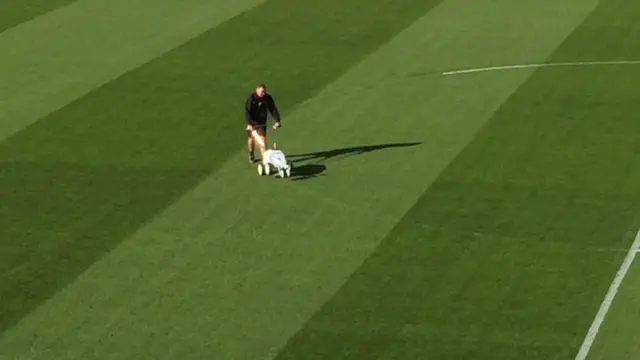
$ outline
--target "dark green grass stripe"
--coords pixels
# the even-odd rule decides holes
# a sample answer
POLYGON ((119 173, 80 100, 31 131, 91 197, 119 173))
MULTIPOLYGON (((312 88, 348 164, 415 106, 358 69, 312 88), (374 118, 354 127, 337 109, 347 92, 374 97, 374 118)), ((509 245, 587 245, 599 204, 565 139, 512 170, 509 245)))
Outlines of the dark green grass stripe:
MULTIPOLYGON (((637 114, 640 68, 546 69, 539 71, 509 99, 465 150, 436 181, 360 269, 281 351, 280 359, 573 359, 594 315, 637 230, 640 211, 640 124, 637 114)), ((551 60, 616 57, 621 56, 640 58, 640 49, 630 37, 639 27, 640 5, 632 2, 607 1, 568 39, 551 60)))
MULTIPOLYGON (((244 144, 242 108, 245 97, 256 82, 267 82, 273 90, 285 115, 295 105, 305 100, 426 12, 439 1, 414 0, 410 1, 376 0, 301 2, 297 0, 271 0, 205 34, 191 42, 99 89, 0 144, 0 186, 3 190, 0 215, 0 332, 6 329, 115 246, 125 237, 222 164, 244 144)), ((305 121, 313 121, 312 113, 305 121)))
POLYGON ((22 0, 16 1, 10 0, 0 1, 0 33, 19 24, 58 8, 76 1, 78 0, 22 0))

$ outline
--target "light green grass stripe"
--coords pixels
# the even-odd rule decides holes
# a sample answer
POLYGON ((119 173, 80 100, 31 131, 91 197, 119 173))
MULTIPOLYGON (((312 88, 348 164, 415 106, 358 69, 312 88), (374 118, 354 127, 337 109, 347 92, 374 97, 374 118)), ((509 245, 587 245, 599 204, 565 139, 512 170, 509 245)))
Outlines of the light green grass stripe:
POLYGON ((49 113, 65 105, 134 68, 176 47, 209 29, 263 2, 263 0, 83 0, 48 13, 0 34, 0 128, 0 142, 49 113))
POLYGON ((325 162, 327 176, 296 182, 259 179, 241 154, 102 259, 71 285, 0 337, 0 348, 11 359, 106 359, 264 359, 271 358, 344 281, 372 250, 497 108, 531 75, 531 70, 495 77, 425 78, 421 74, 452 67, 464 67, 492 61, 544 60, 586 15, 594 2, 542 0, 532 4, 515 4, 512 0, 447 1, 288 116, 279 141, 287 153, 327 150, 348 146, 422 140, 421 146, 381 150, 325 162), (505 8, 511 10, 512 16, 504 17, 505 8))

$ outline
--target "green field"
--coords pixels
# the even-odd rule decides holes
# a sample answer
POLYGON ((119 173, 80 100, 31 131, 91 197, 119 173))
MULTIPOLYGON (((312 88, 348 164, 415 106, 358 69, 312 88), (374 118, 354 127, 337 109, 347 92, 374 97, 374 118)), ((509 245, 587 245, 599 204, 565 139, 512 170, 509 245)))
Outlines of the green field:
POLYGON ((640 260, 623 265, 640 239, 640 2, 630 0, 398 0, 20 0, 0 3, 0 360, 185 359, 371 360, 376 359, 576 359, 583 344, 591 345, 587 360, 640 360, 640 260), (259 177, 247 158, 242 105, 256 83, 266 82, 283 115, 283 129, 268 134, 297 165, 292 178, 259 177), (604 320, 593 338, 586 336, 595 319, 604 320), (612 294, 616 296, 607 312, 598 311, 612 294))

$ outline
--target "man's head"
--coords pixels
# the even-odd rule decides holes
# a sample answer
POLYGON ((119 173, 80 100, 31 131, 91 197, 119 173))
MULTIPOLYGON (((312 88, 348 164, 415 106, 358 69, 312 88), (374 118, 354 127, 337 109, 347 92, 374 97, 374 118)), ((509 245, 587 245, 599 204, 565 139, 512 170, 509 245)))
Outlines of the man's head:
POLYGON ((266 94, 266 85, 264 84, 258 84, 255 91, 256 95, 261 98, 266 94))

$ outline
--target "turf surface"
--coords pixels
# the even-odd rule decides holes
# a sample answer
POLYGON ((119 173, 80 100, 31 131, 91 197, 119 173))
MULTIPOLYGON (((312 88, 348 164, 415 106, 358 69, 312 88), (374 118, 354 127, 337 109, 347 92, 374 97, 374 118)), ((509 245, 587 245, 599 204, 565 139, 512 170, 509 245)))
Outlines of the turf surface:
POLYGON ((436 2, 381 3, 392 15, 381 21, 377 6, 360 10, 364 2, 351 2, 348 6, 325 2, 308 7, 297 7, 286 1, 271 1, 267 7, 259 6, 201 36, 195 40, 104 86, 49 116, 0 144, 0 159, 3 163, 3 189, 7 190, 1 210, 7 223, 0 227, 3 238, 10 239, 2 253, 4 302, 0 319, 1 328, 6 328, 122 240, 123 236, 134 230, 219 166, 243 144, 234 134, 239 133, 238 105, 258 78, 264 79, 278 89, 284 81, 288 86, 278 92, 284 114, 295 104, 304 100, 363 56, 414 20, 436 2), (12 191, 23 179, 30 179, 21 191, 12 191), (24 200, 25 194, 39 202, 35 207, 24 200), (24 246, 42 241, 47 246, 24 246), (54 185, 61 195, 56 196, 49 185, 54 185), (285 19, 288 27, 276 26, 285 19), (255 55, 269 53, 268 59, 255 55), (264 33, 264 28, 273 28, 269 33, 264 33), (306 42, 314 46, 299 47, 306 42))
POLYGON ((261 0, 186 0, 182 1, 126 0, 86 0, 80 1, 28 21, 15 28, 0 34, 0 48, 6 49, 0 59, 0 98, 2 98, 3 110, 0 114, 0 141, 5 140, 45 116, 65 106, 101 86, 169 51, 227 20, 261 3, 261 0))
POLYGON ((0 32, 4 31, 13 27, 36 16, 44 14, 57 8, 62 7, 77 0, 49 0, 45 1, 41 0, 23 0, 19 1, 7 1, 0 3, 0 32))
MULTIPOLYGON (((438 179, 362 267, 286 347, 279 358, 489 358, 570 358, 575 354, 592 319, 584 314, 595 314, 611 280, 627 250, 638 226, 640 169, 637 164, 640 124, 633 116, 638 85, 630 80, 640 74, 639 69, 601 69, 543 70, 538 72, 505 103, 486 127, 438 179)), ((634 23, 624 23, 612 9, 620 3, 603 3, 548 61, 602 59, 605 54, 616 54, 613 58, 639 58, 638 47, 629 39, 634 23), (600 42, 588 41, 597 36, 600 42)), ((639 6, 627 6, 627 11, 638 13, 639 6)))
MULTIPOLYGON (((425 2, 324 2, 316 4, 271 0, 240 15, 82 97, 0 143, 2 203, 0 207, 0 357, 15 358, 263 358, 573 358, 638 227, 638 124, 633 118, 638 67, 563 68, 439 77, 440 70, 527 62, 639 59, 633 39, 639 7, 627 1, 603 1, 579 27, 596 2, 542 2, 483 1, 471 6, 463 1, 425 2), (285 130, 278 137, 306 172, 289 183, 258 179, 246 163, 238 107, 257 78, 270 84, 285 115, 285 130), (551 52, 577 27, 552 56, 551 52)), ((618 339, 616 349, 595 350, 602 354, 634 354, 632 336, 618 339)), ((618 327, 634 329, 628 318, 613 315, 603 337, 618 327)), ((615 304, 613 314, 634 303, 628 289, 615 304)), ((144 56, 158 57, 157 48, 144 56)))
POLYGON ((640 283, 640 264, 635 261, 627 274, 610 311, 608 312, 606 320, 601 328, 596 340, 591 349, 588 359, 592 360, 617 359, 629 359, 636 358, 640 352, 640 335, 637 330, 637 325, 640 321, 640 312, 636 305, 640 299, 639 285, 640 283))
MULTIPOLYGON (((403 358, 572 358, 592 318, 584 315, 595 313, 632 239, 639 224, 634 220, 640 209, 640 174, 637 163, 640 123, 630 115, 636 106, 629 79, 640 75, 639 69, 608 69, 540 70, 509 99, 456 160, 441 175, 368 260, 281 353, 280 359, 403 358)), ((574 44, 604 33, 597 25, 609 8, 603 5, 549 60, 576 58, 569 54, 574 44)), ((583 58, 597 58, 603 43, 590 43, 591 52, 581 48, 583 58)), ((622 55, 632 43, 620 42, 622 55)), ((622 35, 611 31, 612 39, 622 35)))

